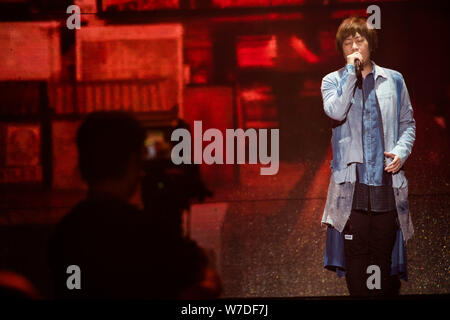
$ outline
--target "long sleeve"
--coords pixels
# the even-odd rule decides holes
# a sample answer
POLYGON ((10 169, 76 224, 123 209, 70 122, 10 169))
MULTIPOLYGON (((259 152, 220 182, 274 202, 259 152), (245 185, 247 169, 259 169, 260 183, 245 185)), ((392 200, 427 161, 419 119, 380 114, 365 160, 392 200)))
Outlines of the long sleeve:
POLYGON ((407 88, 402 76, 401 81, 402 86, 401 93, 399 119, 399 124, 398 139, 394 148, 390 152, 401 157, 402 166, 411 153, 415 138, 416 125, 413 116, 413 110, 407 88))
POLYGON ((341 121, 345 119, 352 99, 352 95, 357 79, 354 66, 347 64, 340 82, 335 78, 333 74, 329 74, 322 79, 321 89, 325 113, 331 118, 338 121, 341 121))

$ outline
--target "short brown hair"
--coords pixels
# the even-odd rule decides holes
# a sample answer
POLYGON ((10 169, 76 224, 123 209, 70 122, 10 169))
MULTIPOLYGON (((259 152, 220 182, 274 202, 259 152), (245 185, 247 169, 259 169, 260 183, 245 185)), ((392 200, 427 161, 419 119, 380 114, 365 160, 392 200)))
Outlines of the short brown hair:
POLYGON ((372 52, 376 49, 377 45, 377 36, 375 28, 369 28, 367 23, 365 19, 360 17, 353 16, 346 19, 341 23, 336 34, 336 39, 335 43, 336 45, 336 49, 343 54, 342 45, 345 39, 350 36, 354 36, 357 32, 368 41, 370 51, 372 52))

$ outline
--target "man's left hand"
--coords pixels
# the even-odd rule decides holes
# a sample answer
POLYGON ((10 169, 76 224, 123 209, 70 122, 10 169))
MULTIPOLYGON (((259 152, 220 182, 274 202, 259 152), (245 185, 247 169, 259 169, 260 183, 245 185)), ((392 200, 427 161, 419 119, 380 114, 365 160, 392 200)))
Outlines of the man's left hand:
POLYGON ((385 169, 385 171, 393 173, 395 173, 399 171, 402 165, 401 158, 398 156, 392 153, 386 152, 384 152, 384 155, 393 159, 393 160, 385 169))

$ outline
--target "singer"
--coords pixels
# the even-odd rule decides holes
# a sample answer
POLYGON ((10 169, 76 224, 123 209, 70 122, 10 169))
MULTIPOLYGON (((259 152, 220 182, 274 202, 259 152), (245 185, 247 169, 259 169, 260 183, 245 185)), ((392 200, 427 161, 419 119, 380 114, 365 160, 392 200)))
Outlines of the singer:
POLYGON ((407 273, 405 243, 414 233, 408 205, 408 182, 402 169, 405 162, 411 153, 415 138, 415 122, 408 92, 403 77, 399 72, 376 65, 370 58, 377 45, 376 30, 369 25, 364 18, 352 17, 344 20, 339 27, 336 36, 336 48, 342 54, 347 64, 342 68, 325 76, 322 81, 321 89, 325 114, 333 120, 331 176, 322 222, 328 226, 324 264, 325 268, 336 271, 339 277, 345 275, 349 293, 353 296, 397 296, 400 288, 400 279, 407 280, 407 273), (369 266, 378 266, 379 274, 373 275, 369 266))

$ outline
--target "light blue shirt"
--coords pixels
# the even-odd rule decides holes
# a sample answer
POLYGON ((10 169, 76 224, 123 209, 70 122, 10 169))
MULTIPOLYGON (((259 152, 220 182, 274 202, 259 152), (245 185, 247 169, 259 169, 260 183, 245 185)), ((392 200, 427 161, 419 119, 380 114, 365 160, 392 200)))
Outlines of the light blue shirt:
POLYGON ((371 186, 391 185, 388 181, 383 181, 384 150, 381 116, 374 88, 374 74, 372 70, 363 80, 362 90, 358 90, 354 93, 357 93, 356 97, 361 98, 363 107, 362 116, 362 121, 363 163, 358 163, 356 168, 358 173, 359 182, 371 186))

